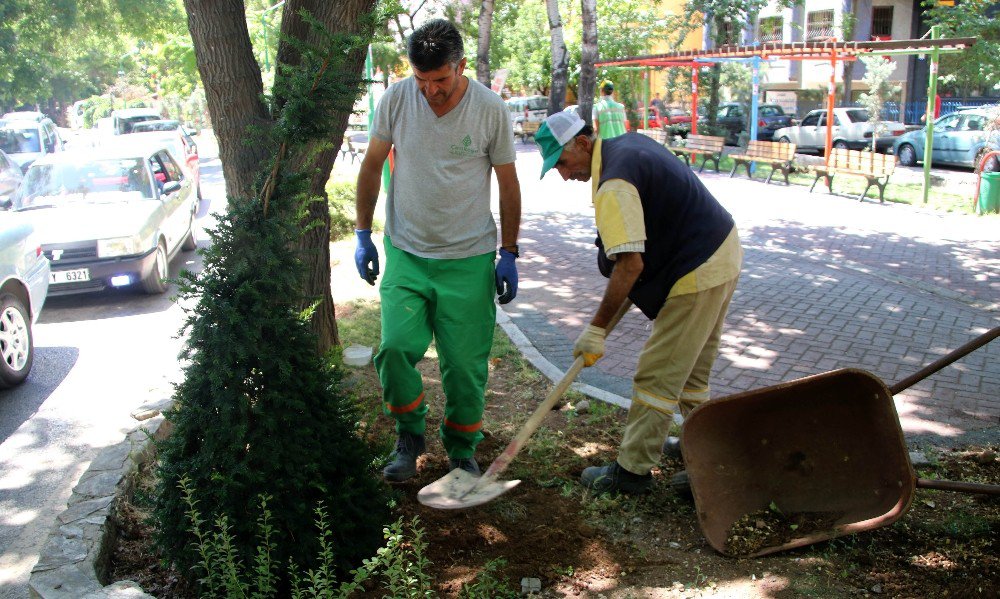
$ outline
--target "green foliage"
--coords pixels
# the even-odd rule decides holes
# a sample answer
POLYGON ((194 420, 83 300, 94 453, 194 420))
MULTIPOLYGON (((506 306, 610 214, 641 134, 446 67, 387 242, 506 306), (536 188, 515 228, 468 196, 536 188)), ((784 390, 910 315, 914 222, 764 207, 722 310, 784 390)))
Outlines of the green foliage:
POLYGON ((317 341, 301 309, 303 272, 297 243, 306 211, 308 175, 295 168, 326 133, 331 108, 354 96, 357 78, 345 73, 339 62, 359 39, 327 35, 319 46, 297 44, 303 58, 299 68, 283 67, 277 86, 284 100, 273 129, 257 132, 257 143, 284 150, 263 162, 255 180, 263 193, 255 198, 229 198, 229 212, 219 217, 210 247, 203 251, 204 271, 181 273, 180 296, 191 306, 185 322, 189 335, 182 357, 186 363, 184 380, 176 387, 176 407, 168 415, 175 429, 162 443, 157 506, 158 543, 167 557, 186 573, 199 561, 188 532, 186 500, 179 481, 188 479, 198 504, 208 513, 225 515, 235 561, 246 564, 253 560, 255 522, 248 499, 258 494, 267 495, 274 564, 292 561, 315 568, 317 556, 329 548, 330 571, 346 572, 380 545, 379 531, 388 518, 388 492, 372 469, 373 453, 356 433, 358 413, 342 385, 343 371, 316 354, 317 341), (312 509, 323 501, 337 545, 329 546, 312 526, 312 509))
POLYGON ((860 94, 859 99, 860 104, 868 110, 870 122, 875 125, 872 138, 872 148, 874 149, 878 135, 886 132, 886 124, 880 120, 883 106, 890 95, 898 93, 900 87, 889 84, 889 80, 895 68, 895 63, 880 56, 860 55, 859 59, 865 64, 865 73, 862 80, 869 88, 868 92, 860 94))
POLYGON ((196 551, 199 557, 195 567, 202 596, 232 599, 271 599, 287 595, 295 599, 328 599, 349 597, 361 589, 366 582, 382 578, 387 589, 402 590, 399 594, 393 592, 392 597, 432 597, 431 582, 426 572, 430 565, 424 554, 426 547, 418 518, 414 517, 405 530, 401 519, 383 529, 384 546, 378 549, 375 557, 363 560, 363 565, 347 573, 351 580, 340 582, 336 560, 337 553, 329 514, 322 502, 315 508, 315 526, 319 540, 318 552, 313 561, 316 565, 302 574, 298 564, 291 562, 287 568, 288 591, 280 588, 277 561, 272 557, 276 550, 271 512, 268 506, 270 499, 266 494, 258 496, 259 510, 256 533, 258 541, 250 570, 234 549, 239 543, 226 515, 217 515, 210 529, 201 513, 190 480, 182 479, 180 483, 196 551))
POLYGON ((330 210, 330 240, 333 242, 353 234, 355 223, 355 213, 354 215, 356 185, 349 183, 336 183, 327 187, 328 198, 330 210))
POLYGON ((923 0, 922 5, 928 24, 940 26, 940 37, 973 37, 978 39, 974 45, 960 53, 941 55, 939 93, 953 93, 961 95, 971 95, 975 92, 981 93, 1000 90, 1000 21, 995 0, 963 0, 952 6, 939 5, 936 0, 923 0))
POLYGON ((498 572, 508 565, 505 559, 494 559, 485 564, 482 571, 478 573, 473 582, 464 584, 459 594, 459 599, 515 599, 521 595, 512 587, 509 581, 498 578, 498 572))

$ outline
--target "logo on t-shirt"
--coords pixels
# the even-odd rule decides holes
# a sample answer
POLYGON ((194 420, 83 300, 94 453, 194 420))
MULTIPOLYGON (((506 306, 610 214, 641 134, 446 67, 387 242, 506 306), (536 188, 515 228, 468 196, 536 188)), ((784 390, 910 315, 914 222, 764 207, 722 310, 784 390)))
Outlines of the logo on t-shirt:
POLYGON ((450 154, 457 156, 477 156, 479 153, 476 149, 472 147, 472 138, 468 133, 462 141, 462 145, 453 144, 450 148, 450 154))

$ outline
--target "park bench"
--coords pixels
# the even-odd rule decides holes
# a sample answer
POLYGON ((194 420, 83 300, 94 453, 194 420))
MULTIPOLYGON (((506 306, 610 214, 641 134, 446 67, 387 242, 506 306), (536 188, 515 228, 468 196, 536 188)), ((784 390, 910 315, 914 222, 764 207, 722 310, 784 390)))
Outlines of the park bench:
POLYGON ((788 175, 792 172, 793 168, 792 162, 795 154, 796 144, 784 142, 775 142, 751 140, 744 154, 730 154, 734 162, 730 177, 734 175, 739 166, 744 166, 748 177, 752 178, 750 167, 751 162, 759 162, 768 164, 773 168, 765 182, 769 183, 775 171, 781 171, 784 177, 786 185, 789 185, 788 175))
POLYGON ((369 140, 367 133, 361 132, 357 132, 345 135, 340 149, 341 157, 345 159, 350 154, 352 164, 357 157, 363 159, 368 146, 369 140))
POLYGON ((715 165, 716 171, 719 172, 719 164, 725 141, 723 137, 694 134, 689 134, 687 138, 684 146, 667 146, 670 151, 684 159, 688 166, 692 166, 696 156, 700 154, 703 158, 699 173, 703 171, 707 161, 712 160, 715 165))
POLYGON ((668 137, 666 131, 659 129, 638 129, 635 131, 650 138, 662 144, 666 145, 668 137))
POLYGON ((541 123, 540 121, 523 121, 520 135, 522 143, 526 143, 529 137, 533 137, 540 127, 541 123))
POLYGON ((827 164, 813 167, 815 174, 815 179, 810 189, 811 193, 820 177, 824 177, 829 192, 832 193, 832 182, 835 174, 850 174, 866 177, 867 185, 863 193, 858 196, 859 201, 863 200, 871 186, 878 186, 880 203, 884 203, 884 191, 890 177, 894 171, 896 164, 896 156, 865 151, 842 149, 833 149, 831 153, 827 164))

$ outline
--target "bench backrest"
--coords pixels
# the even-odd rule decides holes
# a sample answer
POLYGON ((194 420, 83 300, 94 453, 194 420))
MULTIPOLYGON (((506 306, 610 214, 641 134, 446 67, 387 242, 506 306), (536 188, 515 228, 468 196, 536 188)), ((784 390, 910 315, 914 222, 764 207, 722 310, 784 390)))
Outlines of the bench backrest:
POLYGON ((667 136, 665 131, 661 129, 636 129, 637 132, 651 138, 660 143, 665 144, 667 140, 667 136))
POLYGON ((784 161, 793 160, 797 144, 785 142, 773 142, 767 141, 753 140, 749 142, 746 154, 752 156, 756 156, 765 159, 780 161, 784 161))
POLYGON ((829 167, 858 172, 879 177, 892 175, 896 165, 896 156, 864 151, 843 149, 833 149, 830 156, 829 167))
POLYGON ((711 152, 721 152, 725 141, 723 137, 694 134, 689 134, 684 147, 690 149, 711 152))
POLYGON ((537 121, 524 121, 522 124, 522 131, 525 133, 533 133, 537 132, 540 127, 541 122, 537 121))

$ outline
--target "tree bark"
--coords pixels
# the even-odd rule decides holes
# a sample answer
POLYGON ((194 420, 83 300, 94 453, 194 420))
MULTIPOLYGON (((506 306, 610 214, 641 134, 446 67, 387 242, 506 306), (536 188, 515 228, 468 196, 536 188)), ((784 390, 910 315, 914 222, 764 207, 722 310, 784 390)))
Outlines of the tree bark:
POLYGON ((578 99, 578 113, 587 124, 592 123, 592 117, 593 103, 596 86, 596 69, 594 65, 598 58, 597 13, 596 6, 596 0, 581 0, 582 39, 581 50, 581 72, 579 80, 578 99))
POLYGON ((562 110, 565 100, 568 77, 568 60, 567 49, 564 41, 563 28, 559 11, 558 0, 546 0, 547 15, 549 23, 551 40, 550 44, 552 61, 551 73, 552 73, 548 116, 562 110))
MULTIPOLYGON (((261 97, 262 83, 260 68, 254 57, 244 14, 244 3, 239 0, 185 0, 189 26, 223 165, 227 196, 232 202, 247 198, 254 194, 252 174, 275 150, 261 143, 245 144, 250 126, 267 127, 273 122, 261 97)), ((318 351, 324 353, 339 342, 330 276, 329 229, 330 222, 328 200, 325 189, 351 112, 347 109, 337 114, 329 138, 330 146, 305 153, 312 161, 308 164, 294 166, 312 173, 309 194, 319 200, 310 203, 307 222, 320 222, 319 226, 307 230, 300 240, 300 248, 308 270, 304 284, 304 307, 320 300, 312 316, 311 325, 318 338, 318 351)), ((281 31, 283 39, 291 37, 314 43, 323 41, 298 14, 303 8, 332 32, 361 32, 362 15, 372 10, 375 0, 344 0, 337 2, 318 0, 287 0, 283 8, 281 31)), ((292 45, 283 40, 278 47, 276 63, 294 65, 301 59, 292 45)), ((360 49, 349 54, 346 71, 360 79, 365 53, 360 49)))
POLYGON ((478 19, 478 42, 476 62, 476 66, 477 80, 485 86, 489 88, 492 82, 491 79, 489 59, 490 51, 492 24, 494 8, 494 0, 483 0, 480 13, 478 19))

